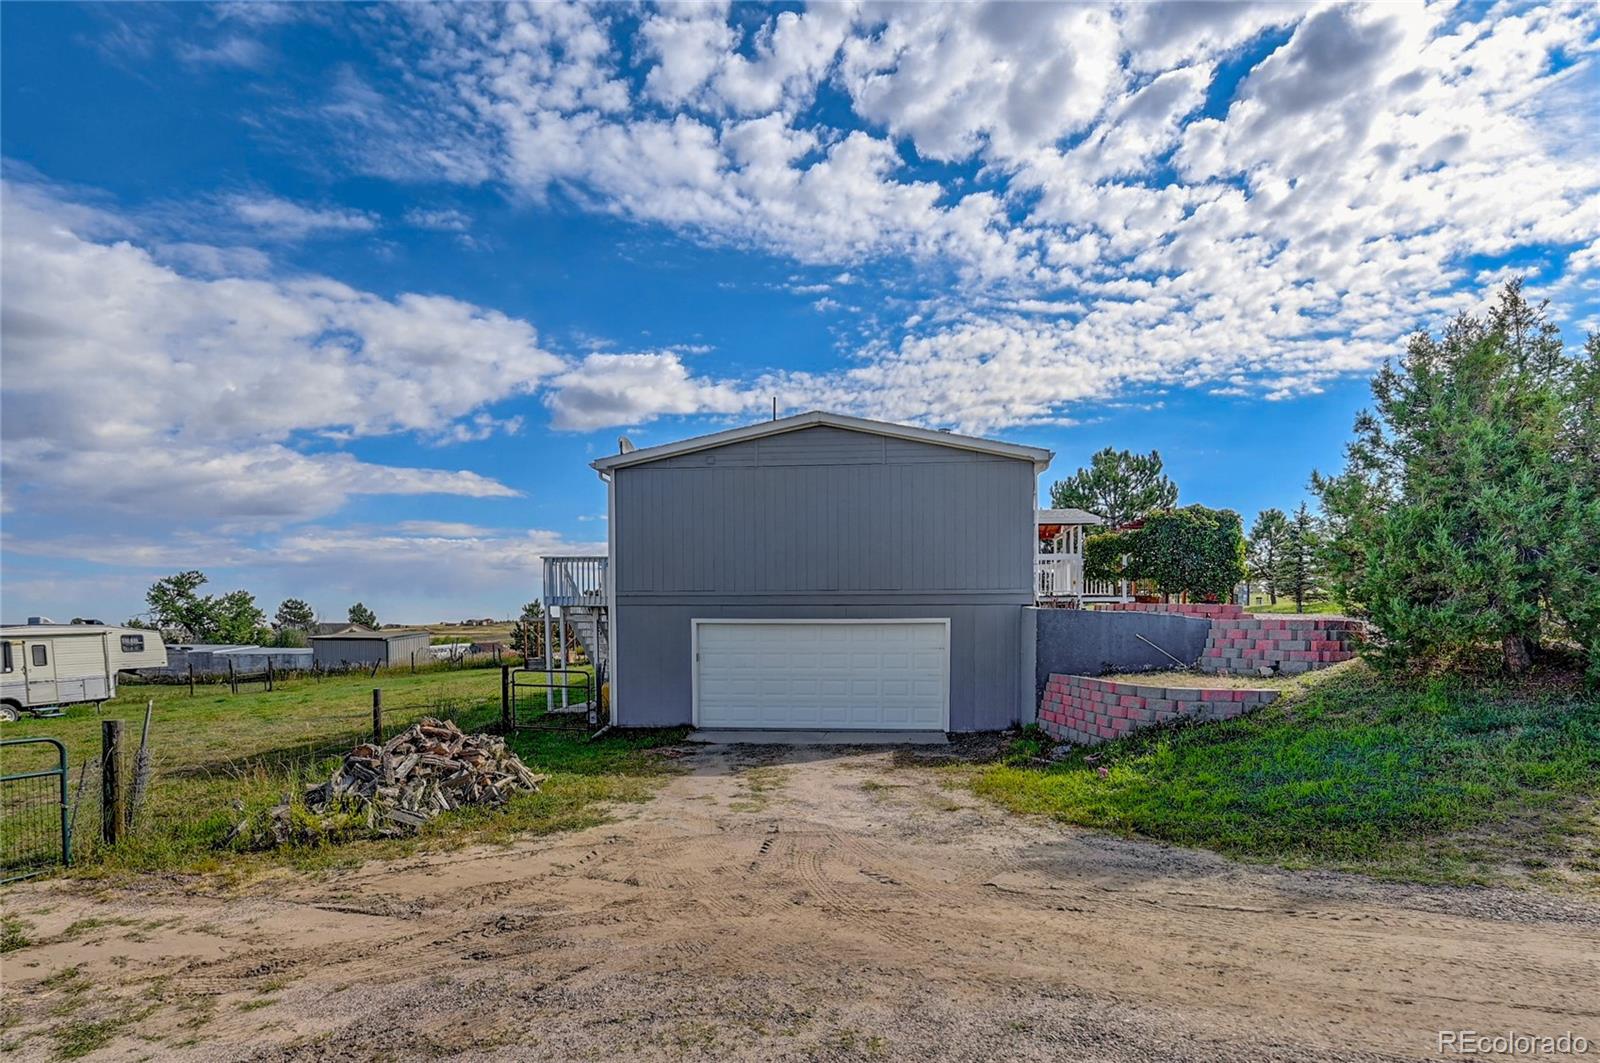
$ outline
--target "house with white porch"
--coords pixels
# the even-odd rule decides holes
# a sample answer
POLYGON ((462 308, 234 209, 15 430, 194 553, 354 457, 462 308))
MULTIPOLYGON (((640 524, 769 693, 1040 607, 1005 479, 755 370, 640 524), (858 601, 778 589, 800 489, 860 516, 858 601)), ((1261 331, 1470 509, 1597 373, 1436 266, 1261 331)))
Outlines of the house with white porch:
POLYGON ((1076 606, 1104 602, 1124 602, 1132 600, 1132 587, 1128 581, 1086 580, 1084 574, 1084 550, 1087 537, 1104 528, 1105 521, 1098 515, 1076 508, 1036 509, 1035 584, 1035 596, 1041 606, 1076 606))

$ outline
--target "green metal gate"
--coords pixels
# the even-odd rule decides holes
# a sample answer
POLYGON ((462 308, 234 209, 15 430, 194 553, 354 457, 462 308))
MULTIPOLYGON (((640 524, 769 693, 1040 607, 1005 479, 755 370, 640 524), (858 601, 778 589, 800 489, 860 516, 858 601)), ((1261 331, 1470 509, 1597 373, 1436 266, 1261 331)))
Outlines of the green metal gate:
POLYGON ((55 738, 0 739, 0 757, 10 760, 19 747, 47 744, 54 747, 55 766, 0 775, 0 884, 48 872, 57 865, 71 865, 71 849, 68 792, 68 757, 65 745, 55 738))

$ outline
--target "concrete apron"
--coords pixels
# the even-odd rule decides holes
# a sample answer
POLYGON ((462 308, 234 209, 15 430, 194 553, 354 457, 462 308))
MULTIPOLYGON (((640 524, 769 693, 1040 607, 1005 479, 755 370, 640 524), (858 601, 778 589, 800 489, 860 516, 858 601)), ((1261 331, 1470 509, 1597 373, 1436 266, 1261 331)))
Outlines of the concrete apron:
POLYGON ((722 745, 835 746, 948 745, 948 738, 944 732, 844 730, 768 730, 696 729, 687 736, 686 742, 722 745))

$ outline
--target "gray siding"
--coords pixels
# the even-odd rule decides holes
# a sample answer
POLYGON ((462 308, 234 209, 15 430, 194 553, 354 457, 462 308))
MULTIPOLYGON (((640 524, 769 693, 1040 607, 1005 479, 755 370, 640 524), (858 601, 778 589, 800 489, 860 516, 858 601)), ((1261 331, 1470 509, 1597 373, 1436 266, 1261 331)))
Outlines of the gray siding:
MULTIPOLYGON (((615 688, 623 726, 668 726, 692 722, 692 618, 805 619, 852 618, 947 618, 951 621, 950 726, 952 731, 1001 730, 1017 722, 1028 703, 1019 697, 1019 666, 1025 655, 1022 640, 1024 609, 1014 604, 996 606, 956 604, 775 605, 718 603, 633 605, 618 610, 615 629, 620 673, 615 688)), ((1030 674, 1026 694, 1032 694, 1030 674)))
POLYGON ((392 665, 409 664, 411 652, 416 652, 420 659, 427 650, 430 640, 426 632, 381 638, 364 638, 316 637, 311 639, 315 666, 335 668, 351 666, 392 665))
POLYGON ((974 592, 1011 593, 1020 604, 1032 603, 1034 473, 1031 463, 830 428, 818 427, 616 471, 613 575, 619 599, 647 595, 974 592))
POLYGON ((1035 698, 1041 695, 1050 674, 1101 675, 1120 672, 1167 670, 1177 667, 1172 656, 1192 667, 1201 656, 1211 628, 1209 620, 1172 614, 1047 608, 1036 610, 1035 698))
POLYGON ((612 576, 615 583, 616 693, 620 722, 632 726, 681 724, 692 720, 691 618, 947 618, 951 620, 951 728, 960 731, 1002 728, 1017 721, 1031 700, 1031 674, 1021 679, 1023 608, 1032 604, 1033 514, 1036 485, 1032 462, 821 425, 614 471, 612 576))
POLYGON ((429 659, 427 656, 431 642, 431 636, 425 632, 409 633, 389 639, 390 655, 390 663, 397 666, 409 664, 412 652, 416 653, 419 662, 429 659))

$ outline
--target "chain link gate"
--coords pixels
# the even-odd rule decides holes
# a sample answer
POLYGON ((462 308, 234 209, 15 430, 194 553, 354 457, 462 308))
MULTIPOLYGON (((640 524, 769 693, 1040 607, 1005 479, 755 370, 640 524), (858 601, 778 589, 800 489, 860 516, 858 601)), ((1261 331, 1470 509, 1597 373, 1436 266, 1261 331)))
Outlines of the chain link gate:
POLYGON ((71 830, 68 795, 68 757, 65 744, 53 738, 0 739, 0 754, 8 763, 22 747, 47 745, 54 748, 55 766, 0 775, 0 884, 46 873, 58 864, 71 866, 71 830))

